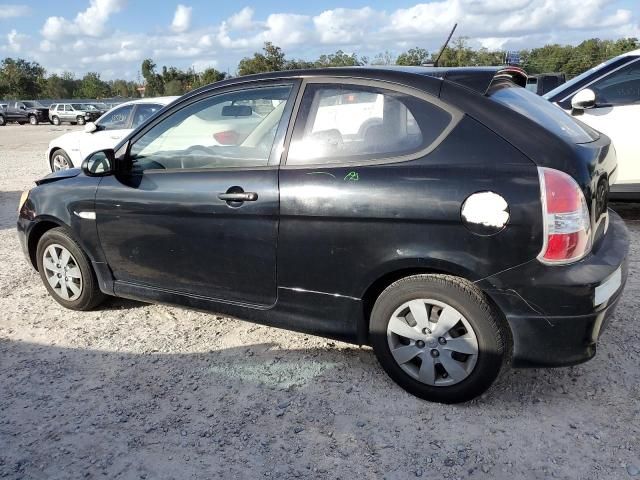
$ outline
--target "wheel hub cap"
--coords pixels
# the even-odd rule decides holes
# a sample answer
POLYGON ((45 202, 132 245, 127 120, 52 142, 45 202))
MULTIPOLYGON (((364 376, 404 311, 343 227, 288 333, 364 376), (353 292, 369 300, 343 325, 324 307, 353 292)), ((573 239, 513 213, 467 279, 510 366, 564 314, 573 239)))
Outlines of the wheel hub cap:
POLYGON ((58 244, 53 244, 46 247, 43 257, 43 267, 45 276, 49 284, 56 295, 65 300, 70 301, 75 300, 81 296, 83 285, 83 281, 81 272, 76 260, 68 249, 58 244))
POLYGON ((478 341, 472 326, 462 314, 448 304, 433 299, 416 299, 404 303, 394 312, 389 321, 387 331, 387 338, 390 351, 397 364, 409 375, 420 382, 434 386, 448 386, 461 382, 471 374, 477 361, 478 353, 478 341))

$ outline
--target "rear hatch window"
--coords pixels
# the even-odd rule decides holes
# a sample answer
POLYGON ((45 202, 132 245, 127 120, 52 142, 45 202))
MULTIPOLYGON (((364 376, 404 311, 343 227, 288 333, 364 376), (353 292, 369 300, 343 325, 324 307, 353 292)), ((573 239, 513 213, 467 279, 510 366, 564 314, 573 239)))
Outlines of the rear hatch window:
POLYGON ((578 121, 558 107, 547 100, 524 88, 514 86, 502 85, 492 90, 491 99, 515 111, 554 132, 569 142, 577 144, 587 143, 597 140, 599 136, 598 132, 578 121))

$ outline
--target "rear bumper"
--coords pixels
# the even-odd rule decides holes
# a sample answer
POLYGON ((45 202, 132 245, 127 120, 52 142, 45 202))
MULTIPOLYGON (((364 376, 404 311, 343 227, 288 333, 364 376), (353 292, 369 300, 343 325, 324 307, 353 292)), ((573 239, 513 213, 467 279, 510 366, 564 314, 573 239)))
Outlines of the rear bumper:
POLYGON ((513 367, 563 366, 577 364, 588 360, 595 355, 597 342, 621 297, 627 279, 629 242, 627 229, 622 220, 616 213, 609 211, 610 223, 608 231, 588 256, 575 264, 564 266, 546 266, 535 260, 483 280, 479 284, 503 312, 511 329, 513 341, 513 367))

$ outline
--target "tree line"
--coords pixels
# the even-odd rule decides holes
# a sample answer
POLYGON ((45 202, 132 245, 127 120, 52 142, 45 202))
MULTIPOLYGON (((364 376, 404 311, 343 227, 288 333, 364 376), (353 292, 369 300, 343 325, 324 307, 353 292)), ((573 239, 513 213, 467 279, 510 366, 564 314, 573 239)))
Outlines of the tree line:
MULTIPOLYGON (((104 81, 97 72, 90 72, 78 79, 70 72, 49 75, 40 64, 22 59, 6 58, 0 63, 0 98, 11 99, 66 98, 140 97, 140 82, 120 79, 104 81)), ((339 50, 334 53, 321 55, 314 60, 288 58, 282 48, 267 41, 261 51, 240 60, 235 74, 239 76, 281 70, 370 65, 421 65, 433 63, 440 51, 430 52, 422 47, 415 47, 396 55, 388 51, 382 52, 371 58, 339 50)), ((608 59, 629 51, 640 48, 640 43, 637 38, 624 38, 616 40, 601 40, 596 38, 586 40, 576 46, 554 44, 519 51, 520 65, 530 74, 554 72, 564 73, 569 77, 577 75, 608 59)), ((180 95, 195 88, 225 79, 229 74, 211 68, 198 73, 192 68, 184 70, 172 66, 159 68, 152 59, 145 59, 141 65, 141 75, 144 80, 145 96, 180 95)), ((456 39, 443 51, 438 64, 446 67, 499 65, 505 63, 505 52, 501 50, 478 49, 470 47, 468 38, 461 37, 456 39)))

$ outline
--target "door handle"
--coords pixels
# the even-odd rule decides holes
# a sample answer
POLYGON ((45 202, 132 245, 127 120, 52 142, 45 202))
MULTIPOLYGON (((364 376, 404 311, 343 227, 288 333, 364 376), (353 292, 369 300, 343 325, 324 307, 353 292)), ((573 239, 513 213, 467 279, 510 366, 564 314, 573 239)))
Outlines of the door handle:
POLYGON ((218 199, 228 202, 235 202, 256 201, 258 198, 258 194, 254 192, 237 192, 233 193, 218 193, 218 199))

